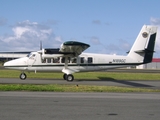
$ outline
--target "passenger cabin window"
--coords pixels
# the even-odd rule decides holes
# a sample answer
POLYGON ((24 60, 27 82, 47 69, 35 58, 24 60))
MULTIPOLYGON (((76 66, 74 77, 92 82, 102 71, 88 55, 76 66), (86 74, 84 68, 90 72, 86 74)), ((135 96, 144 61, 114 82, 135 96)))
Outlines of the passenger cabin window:
MULTIPOLYGON (((48 58, 42 59, 42 63, 65 63, 65 59, 67 58, 64 57, 59 57, 55 58, 48 58)), ((69 60, 66 62, 71 63, 77 63, 77 58, 72 58, 68 57, 67 59, 69 60)), ((82 61, 84 61, 83 59, 82 61)), ((31 57, 32 57, 32 56, 31 55, 31 57)))
POLYGON ((65 57, 62 57, 61 59, 61 63, 65 63, 65 57))
POLYGON ((92 57, 88 57, 88 63, 93 63, 93 58, 92 57))
MULTIPOLYGON (((65 59, 67 58, 63 57, 61 59, 61 63, 65 63, 65 59)), ((70 63, 70 57, 68 57, 68 63, 70 63)))
POLYGON ((51 59, 47 59, 47 63, 51 63, 51 59))
POLYGON ((72 58, 68 57, 68 63, 70 63, 70 59, 72 58))
POLYGON ((81 57, 80 60, 81 63, 84 63, 84 57, 81 57))
POLYGON ((60 58, 58 56, 57 58, 53 58, 53 63, 60 63, 60 58))
POLYGON ((47 59, 43 59, 42 62, 42 63, 46 63, 47 59))
POLYGON ((77 63, 77 58, 71 58, 71 63, 77 63))
POLYGON ((47 58, 46 60, 46 58, 42 60, 42 63, 59 63, 60 62, 60 58, 58 57, 56 58, 54 58, 50 59, 52 58, 47 58))

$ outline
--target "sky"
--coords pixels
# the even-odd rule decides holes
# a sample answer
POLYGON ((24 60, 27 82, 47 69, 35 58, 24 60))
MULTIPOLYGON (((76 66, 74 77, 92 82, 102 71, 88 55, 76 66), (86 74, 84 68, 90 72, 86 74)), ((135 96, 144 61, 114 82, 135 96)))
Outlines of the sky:
MULTIPOLYGON (((160 27, 160 1, 156 0, 151 1, 141 0, 0 0, 0 51, 16 51, 39 50, 40 42, 41 40, 44 48, 59 48, 62 43, 66 41, 77 41, 86 43, 90 44, 90 48, 86 50, 86 52, 93 53, 114 54, 123 55, 127 55, 126 52, 128 52, 132 46, 143 25, 155 25, 160 27)), ((159 28, 156 42, 155 51, 154 57, 160 57, 160 28, 159 28)))

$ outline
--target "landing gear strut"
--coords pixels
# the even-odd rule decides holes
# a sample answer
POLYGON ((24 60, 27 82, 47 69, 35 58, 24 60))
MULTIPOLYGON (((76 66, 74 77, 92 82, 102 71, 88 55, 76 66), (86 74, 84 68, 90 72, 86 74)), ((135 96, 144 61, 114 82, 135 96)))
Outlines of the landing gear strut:
POLYGON ((74 76, 71 74, 66 75, 68 74, 64 74, 63 76, 64 80, 68 80, 66 81, 71 82, 74 80, 74 76))
MULTIPOLYGON (((66 74, 66 72, 64 71, 70 71, 68 68, 68 62, 69 58, 67 57, 65 57, 65 65, 62 71, 64 73, 65 73, 63 76, 64 80, 68 80, 66 81, 71 82, 74 80, 74 76, 71 74, 66 74)), ((69 72, 67 72, 67 73, 68 73, 69 72)))
POLYGON ((21 80, 25 80, 27 77, 28 76, 24 73, 21 73, 19 77, 20 77, 21 80))

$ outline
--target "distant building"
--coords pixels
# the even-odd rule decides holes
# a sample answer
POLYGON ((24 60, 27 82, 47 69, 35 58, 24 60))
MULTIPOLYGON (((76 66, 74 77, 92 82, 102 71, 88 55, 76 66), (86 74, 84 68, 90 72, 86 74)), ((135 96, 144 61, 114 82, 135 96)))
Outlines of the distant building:
POLYGON ((18 58, 27 56, 27 54, 28 54, 32 51, 26 51, 24 52, 0 52, 0 61, 6 61, 18 58))
POLYGON ((139 69, 160 69, 160 58, 153 58, 151 63, 145 64, 140 65, 135 68, 139 69))

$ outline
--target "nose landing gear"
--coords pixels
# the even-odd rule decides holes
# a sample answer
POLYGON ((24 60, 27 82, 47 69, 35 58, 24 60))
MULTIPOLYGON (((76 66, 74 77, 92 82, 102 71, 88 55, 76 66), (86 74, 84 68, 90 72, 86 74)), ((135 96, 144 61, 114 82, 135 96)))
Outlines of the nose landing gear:
POLYGON ((25 80, 27 77, 28 76, 24 73, 21 73, 19 77, 20 77, 21 80, 25 80))

